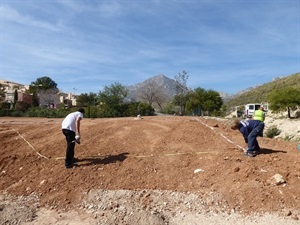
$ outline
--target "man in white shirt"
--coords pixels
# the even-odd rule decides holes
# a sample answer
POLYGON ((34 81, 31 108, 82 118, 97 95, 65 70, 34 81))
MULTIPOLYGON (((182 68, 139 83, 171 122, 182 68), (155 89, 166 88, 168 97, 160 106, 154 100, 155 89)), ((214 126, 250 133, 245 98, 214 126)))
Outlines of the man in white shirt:
POLYGON ((66 138, 67 144, 66 154, 65 163, 66 168, 72 168, 74 165, 75 160, 74 155, 75 143, 81 144, 80 143, 80 123, 83 118, 83 115, 85 112, 83 108, 79 108, 76 112, 71 113, 66 116, 62 123, 62 131, 66 138))

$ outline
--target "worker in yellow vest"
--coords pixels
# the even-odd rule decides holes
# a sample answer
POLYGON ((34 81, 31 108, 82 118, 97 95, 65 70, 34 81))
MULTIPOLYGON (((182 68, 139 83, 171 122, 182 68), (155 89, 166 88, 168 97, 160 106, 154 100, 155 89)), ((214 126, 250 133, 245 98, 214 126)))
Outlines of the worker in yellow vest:
POLYGON ((254 111, 254 115, 253 118, 254 120, 258 120, 262 122, 264 122, 265 118, 264 106, 262 104, 259 109, 254 111))
MULTIPOLYGON (((261 121, 263 124, 265 119, 265 114, 264 107, 262 104, 259 109, 254 111, 253 121, 254 120, 261 121)), ((263 131, 262 129, 259 135, 259 136, 263 137, 263 131)))

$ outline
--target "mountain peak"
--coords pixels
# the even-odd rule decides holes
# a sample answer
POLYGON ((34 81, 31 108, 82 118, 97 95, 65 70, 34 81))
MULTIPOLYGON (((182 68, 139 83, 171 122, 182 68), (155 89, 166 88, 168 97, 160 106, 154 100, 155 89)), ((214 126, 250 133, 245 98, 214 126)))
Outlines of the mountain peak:
POLYGON ((176 85, 176 81, 173 79, 171 79, 162 74, 160 74, 155 76, 154 76, 147 79, 144 82, 133 85, 127 87, 129 91, 128 97, 133 101, 139 100, 138 96, 141 96, 141 93, 143 93, 143 88, 149 85, 149 87, 153 87, 154 86, 161 89, 159 89, 159 90, 164 92, 163 95, 168 97, 166 98, 171 98, 175 95, 176 91, 175 89, 176 85))

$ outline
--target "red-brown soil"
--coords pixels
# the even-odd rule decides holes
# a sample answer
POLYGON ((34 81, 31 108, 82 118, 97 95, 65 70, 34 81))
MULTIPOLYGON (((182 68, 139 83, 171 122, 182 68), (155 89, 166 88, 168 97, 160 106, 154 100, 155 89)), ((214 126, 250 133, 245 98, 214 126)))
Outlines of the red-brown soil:
POLYGON ((206 196, 210 193, 216 193, 218 197, 211 201, 205 201, 208 205, 220 207, 229 212, 235 211, 247 214, 273 212, 286 212, 287 216, 292 215, 296 221, 300 216, 299 212, 300 204, 300 153, 295 142, 289 142, 262 137, 257 138, 262 149, 262 153, 253 158, 244 156, 240 147, 246 147, 240 132, 232 130, 226 125, 226 121, 199 117, 155 116, 157 117, 129 118, 95 119, 84 118, 81 125, 81 144, 75 146, 75 156, 80 159, 76 167, 69 169, 64 168, 64 160, 66 145, 65 139, 61 131, 61 119, 41 118, 0 118, 0 138, 1 142, 0 169, 0 191, 6 195, 19 196, 28 196, 35 193, 39 196, 40 207, 44 206, 61 209, 71 209, 77 206, 83 199, 86 193, 96 189, 109 190, 166 190, 179 192, 194 193, 200 196, 206 196), (277 185, 273 177, 276 173, 283 176, 283 183, 277 185), (196 169, 202 170, 195 174, 196 169))

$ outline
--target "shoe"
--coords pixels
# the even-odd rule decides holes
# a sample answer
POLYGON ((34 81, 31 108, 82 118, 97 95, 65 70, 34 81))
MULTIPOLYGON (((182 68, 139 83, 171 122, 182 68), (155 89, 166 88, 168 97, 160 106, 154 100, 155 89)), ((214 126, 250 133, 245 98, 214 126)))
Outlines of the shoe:
POLYGON ((255 157, 256 155, 255 154, 250 152, 246 152, 245 155, 246 156, 251 157, 255 157))
POLYGON ((71 168, 72 168, 75 166, 72 164, 68 164, 64 166, 68 169, 71 168))
POLYGON ((254 150, 254 154, 256 155, 261 154, 261 151, 259 150, 254 150))
POLYGON ((72 161, 73 161, 73 163, 79 162, 79 159, 74 157, 72 161))

